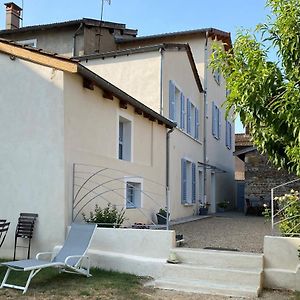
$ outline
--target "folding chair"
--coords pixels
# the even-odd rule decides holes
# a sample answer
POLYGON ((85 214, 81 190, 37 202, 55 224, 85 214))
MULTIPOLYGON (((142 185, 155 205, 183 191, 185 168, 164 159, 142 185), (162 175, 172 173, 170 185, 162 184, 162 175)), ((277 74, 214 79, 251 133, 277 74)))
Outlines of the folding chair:
POLYGON ((8 268, 5 275, 0 288, 6 287, 23 290, 23 294, 25 294, 33 277, 42 269, 50 267, 55 267, 60 269, 60 271, 71 273, 80 274, 88 277, 92 275, 89 273, 90 265, 89 258, 86 254, 97 226, 96 224, 79 224, 73 223, 63 246, 57 254, 50 261, 40 260, 40 256, 49 255, 53 256, 53 252, 46 252, 38 253, 35 259, 22 260, 0 263, 8 268), (25 287, 6 283, 11 270, 20 271, 30 271, 25 287))
POLYGON ((16 228, 15 234, 14 255, 14 261, 16 258, 16 252, 17 248, 26 248, 28 249, 27 254, 27 259, 31 258, 30 257, 31 240, 33 236, 33 232, 36 219, 38 216, 38 214, 32 213, 20 213, 20 214, 16 228), (18 245, 18 238, 28 239, 28 246, 23 246, 18 245))
POLYGON ((3 244, 9 228, 10 222, 6 222, 6 220, 4 219, 0 219, 0 249, 3 244))

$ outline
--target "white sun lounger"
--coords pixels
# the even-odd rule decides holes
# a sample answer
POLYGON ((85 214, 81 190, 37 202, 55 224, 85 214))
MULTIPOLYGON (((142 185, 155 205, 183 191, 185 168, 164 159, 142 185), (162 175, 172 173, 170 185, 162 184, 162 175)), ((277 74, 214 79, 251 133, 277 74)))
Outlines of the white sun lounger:
POLYGON ((63 246, 58 253, 51 261, 44 260, 40 260, 40 257, 44 255, 51 256, 53 252, 46 252, 38 253, 35 259, 20 260, 0 263, 8 268, 1 285, 0 288, 7 287, 23 290, 23 294, 25 294, 33 277, 42 269, 50 267, 55 267, 65 272, 74 273, 84 275, 88 277, 92 275, 89 273, 90 265, 89 258, 86 254, 97 226, 96 224, 79 224, 73 223, 63 246), (30 271, 25 287, 6 283, 11 270, 18 271, 30 271))

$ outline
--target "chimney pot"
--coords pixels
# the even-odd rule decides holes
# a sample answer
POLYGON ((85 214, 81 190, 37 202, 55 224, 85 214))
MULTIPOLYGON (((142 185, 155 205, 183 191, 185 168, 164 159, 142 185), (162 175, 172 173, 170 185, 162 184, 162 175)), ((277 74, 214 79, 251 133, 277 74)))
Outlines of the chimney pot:
POLYGON ((3 4, 6 6, 6 29, 18 29, 20 28, 20 24, 22 8, 19 7, 19 6, 12 2, 11 2, 3 4))

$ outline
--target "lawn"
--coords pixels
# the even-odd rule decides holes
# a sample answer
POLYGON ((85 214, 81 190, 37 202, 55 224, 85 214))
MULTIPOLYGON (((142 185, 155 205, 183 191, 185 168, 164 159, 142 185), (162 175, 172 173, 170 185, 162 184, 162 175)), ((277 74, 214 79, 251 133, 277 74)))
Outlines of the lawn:
MULTIPOLYGON (((22 296, 22 291, 9 289, 0 289, 0 299, 24 299, 94 299, 105 300, 118 299, 123 300, 150 299, 144 295, 145 289, 142 283, 145 279, 132 275, 106 271, 98 269, 92 269, 91 271, 92 277, 88 278, 83 276, 63 273, 59 274, 57 269, 49 268, 41 271, 32 281, 26 294, 22 296)), ((19 272, 12 272, 10 277, 9 283, 20 284, 24 285, 27 273, 19 272)), ((2 280, 6 269, 0 265, 0 280, 2 280)))

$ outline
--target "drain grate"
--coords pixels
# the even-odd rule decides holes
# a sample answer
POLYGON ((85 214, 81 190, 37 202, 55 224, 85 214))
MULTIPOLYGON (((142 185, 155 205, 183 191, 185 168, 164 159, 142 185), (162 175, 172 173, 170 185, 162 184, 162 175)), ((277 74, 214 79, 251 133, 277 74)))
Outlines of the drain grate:
POLYGON ((238 252, 241 250, 230 248, 215 247, 204 247, 204 249, 212 250, 227 251, 234 251, 238 252))

